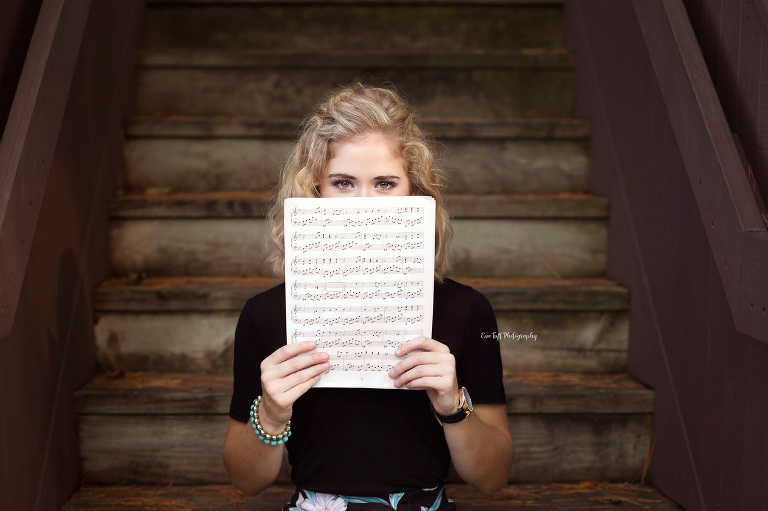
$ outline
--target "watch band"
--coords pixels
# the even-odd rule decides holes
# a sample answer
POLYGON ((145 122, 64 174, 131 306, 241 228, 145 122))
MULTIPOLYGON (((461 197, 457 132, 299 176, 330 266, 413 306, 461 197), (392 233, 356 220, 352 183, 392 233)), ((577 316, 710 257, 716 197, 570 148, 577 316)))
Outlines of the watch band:
POLYGON ((444 415, 437 412, 430 401, 430 406, 436 419, 441 425, 446 424, 452 424, 460 422, 469 416, 473 409, 471 400, 465 387, 462 387, 459 392, 460 398, 459 409, 455 412, 448 415, 444 415))

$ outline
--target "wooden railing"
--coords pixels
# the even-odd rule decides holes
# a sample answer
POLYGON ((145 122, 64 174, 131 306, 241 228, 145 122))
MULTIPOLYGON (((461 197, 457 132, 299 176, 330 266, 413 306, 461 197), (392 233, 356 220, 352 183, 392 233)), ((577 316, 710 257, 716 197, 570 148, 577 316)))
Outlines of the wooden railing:
POLYGON ((0 340, 8 335, 12 328, 36 226, 66 104, 90 7, 91 1, 44 0, 42 4, 0 146, 0 340))
MULTIPOLYGON (((657 1, 633 0, 634 8, 687 172, 737 331, 768 343, 768 233, 747 177, 747 171, 738 151, 684 6, 681 0, 663 0, 657 1)), ((759 10, 768 22, 768 8, 765 0, 758 0, 759 10)))

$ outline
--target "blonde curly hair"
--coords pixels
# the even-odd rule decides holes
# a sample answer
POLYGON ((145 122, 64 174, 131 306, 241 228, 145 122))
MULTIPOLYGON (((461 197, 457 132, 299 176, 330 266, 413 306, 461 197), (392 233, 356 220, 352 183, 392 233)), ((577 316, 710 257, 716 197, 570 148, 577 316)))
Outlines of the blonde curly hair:
POLYGON ((333 153, 333 146, 354 140, 365 135, 380 134, 388 138, 404 163, 411 188, 411 195, 426 195, 434 197, 436 204, 435 255, 435 279, 441 282, 450 269, 449 243, 453 232, 442 195, 446 180, 444 172, 436 165, 432 140, 419 128, 415 114, 397 92, 388 88, 375 87, 358 83, 333 93, 302 122, 301 134, 281 172, 276 198, 267 215, 269 225, 268 236, 270 240, 267 261, 277 275, 284 275, 284 240, 283 203, 286 198, 320 196, 320 184, 333 153))

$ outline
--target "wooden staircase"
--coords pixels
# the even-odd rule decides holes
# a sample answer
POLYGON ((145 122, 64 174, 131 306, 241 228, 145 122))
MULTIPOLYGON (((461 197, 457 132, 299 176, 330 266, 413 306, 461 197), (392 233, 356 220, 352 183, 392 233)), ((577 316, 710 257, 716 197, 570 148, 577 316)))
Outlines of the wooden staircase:
MULTIPOLYGON (((84 486, 62 509, 280 509, 291 489, 278 485, 258 497, 246 499, 229 487, 221 456, 229 409, 234 328, 246 299, 278 283, 261 259, 266 201, 302 118, 333 87, 357 80, 397 85, 423 117, 425 129, 439 139, 451 183, 448 206, 454 220, 455 279, 481 290, 493 304, 498 320, 511 427, 517 448, 509 486, 491 500, 454 480, 449 493, 464 509, 678 509, 652 488, 640 483, 650 443, 654 393, 626 375, 629 291, 605 277, 608 200, 589 194, 589 123, 574 117, 575 57, 561 47, 561 3, 553 0, 458 1, 446 0, 308 2, 307 0, 149 1, 145 44, 138 58, 137 116, 126 127, 125 153, 127 172, 124 190, 111 202, 113 266, 118 276, 95 289, 96 334, 103 370, 75 395, 84 486)), ((290 483, 287 461, 278 483, 290 483)))

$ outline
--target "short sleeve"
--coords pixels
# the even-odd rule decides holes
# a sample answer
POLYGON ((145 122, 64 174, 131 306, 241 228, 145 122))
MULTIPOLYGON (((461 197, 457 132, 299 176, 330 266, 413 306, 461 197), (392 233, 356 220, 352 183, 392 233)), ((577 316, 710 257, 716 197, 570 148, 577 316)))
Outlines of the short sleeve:
POLYGON ((491 304, 483 294, 476 290, 472 289, 470 312, 466 330, 466 348, 457 368, 457 376, 459 380, 459 384, 467 388, 474 404, 506 403, 506 398, 503 381, 503 368, 497 332, 497 321, 491 304))
POLYGON ((230 406, 230 417, 241 422, 248 422, 250 418, 250 406, 254 399, 262 393, 260 374, 260 366, 264 356, 260 355, 258 350, 259 340, 259 332, 255 321, 250 312, 253 299, 249 299, 241 311, 235 331, 234 350, 234 365, 233 370, 234 374, 233 393, 230 406))

